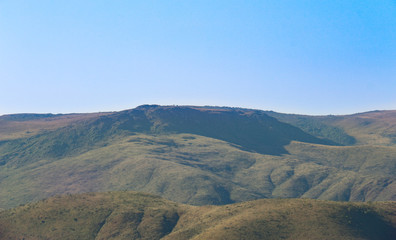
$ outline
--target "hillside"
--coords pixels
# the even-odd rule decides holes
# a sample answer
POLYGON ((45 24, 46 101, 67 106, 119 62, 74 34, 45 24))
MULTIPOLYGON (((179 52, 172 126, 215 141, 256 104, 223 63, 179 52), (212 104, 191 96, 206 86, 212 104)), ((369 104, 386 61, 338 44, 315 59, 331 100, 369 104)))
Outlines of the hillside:
POLYGON ((326 116, 312 116, 293 114, 285 114, 267 111, 265 113, 279 120, 296 126, 313 135, 327 138, 344 145, 373 145, 396 146, 396 111, 375 111, 363 113, 359 113, 350 115, 342 115, 336 116, 332 115, 326 116))
POLYGON ((346 133, 342 126, 335 126, 334 124, 330 124, 325 120, 336 118, 333 116, 313 116, 293 114, 284 114, 271 111, 266 111, 265 113, 279 120, 280 121, 288 123, 301 129, 308 133, 318 137, 326 138, 331 140, 341 145, 352 145, 356 144, 356 138, 346 133))
POLYGON ((5 211, 0 212, 0 239, 109 239, 245 239, 393 239, 396 235, 396 202, 356 203, 335 202, 304 199, 285 199, 259 200, 222 206, 208 206, 196 207, 174 203, 155 196, 133 192, 110 192, 108 193, 90 193, 79 195, 56 196, 49 199, 5 211))
POLYGON ((326 119, 325 121, 335 126, 339 126, 343 128, 351 135, 355 136, 358 141, 358 144, 383 145, 388 146, 392 146, 396 145, 396 111, 371 111, 373 112, 362 113, 326 119))
POLYGON ((92 113, 90 114, 24 114, 17 114, 0 116, 0 141, 15 139, 33 136, 44 132, 53 130, 70 125, 70 124, 81 123, 88 120, 109 114, 110 113, 92 113))
MULTIPOLYGON (((225 204, 263 198, 310 198, 347 201, 377 201, 396 200, 396 148, 391 145, 358 144, 346 146, 318 135, 314 136, 296 127, 279 121, 258 110, 205 107, 142 106, 135 109, 120 112, 85 115, 67 115, 70 123, 54 124, 60 116, 31 116, 23 121, 26 127, 33 120, 39 126, 49 127, 44 130, 37 126, 35 134, 0 141, 0 208, 8 208, 49 197, 57 194, 127 190, 143 191, 156 194, 173 201, 195 205, 216 204, 225 204), (44 124, 49 118, 54 120, 48 126, 44 124)), ((22 120, 4 115, 1 120, 17 124, 22 120)), ((14 135, 10 128, 7 133, 0 132, 0 137, 14 135)), ((25 131, 20 127, 14 132, 19 133, 25 131)), ((327 133, 337 128, 328 127, 327 133)))

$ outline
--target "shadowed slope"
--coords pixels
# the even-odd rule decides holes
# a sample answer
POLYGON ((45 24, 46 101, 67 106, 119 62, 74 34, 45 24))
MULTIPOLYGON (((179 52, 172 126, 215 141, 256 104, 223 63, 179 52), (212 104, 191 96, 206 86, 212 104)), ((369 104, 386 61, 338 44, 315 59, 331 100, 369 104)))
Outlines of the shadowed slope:
MULTIPOLYGON (((236 144, 247 150, 265 154, 280 155, 288 152, 283 148, 293 140, 298 141, 322 144, 335 144, 328 140, 320 139, 308 134, 297 128, 288 124, 282 123, 260 111, 244 111, 237 109, 205 108, 203 107, 180 107, 148 105, 141 106, 133 110, 125 112, 126 115, 135 116, 139 111, 143 111, 151 124, 150 129, 152 133, 190 133, 213 138, 236 144)), ((123 123, 122 127, 131 131, 135 131, 137 123, 135 118, 123 123)))
POLYGON ((355 145, 356 141, 355 137, 348 135, 342 127, 338 127, 330 124, 322 120, 333 118, 330 116, 320 116, 318 117, 314 116, 291 114, 287 114, 279 113, 271 111, 265 111, 266 114, 273 117, 282 122, 288 123, 301 129, 308 133, 318 137, 328 139, 338 144, 343 145, 355 145))

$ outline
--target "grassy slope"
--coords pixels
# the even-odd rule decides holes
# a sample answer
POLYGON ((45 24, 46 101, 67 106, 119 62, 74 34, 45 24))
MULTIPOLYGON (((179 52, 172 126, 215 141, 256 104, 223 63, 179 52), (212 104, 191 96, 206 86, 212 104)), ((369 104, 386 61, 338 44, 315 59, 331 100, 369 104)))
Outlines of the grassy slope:
POLYGON ((394 146, 396 143, 396 111, 371 111, 373 112, 360 113, 351 115, 333 116, 311 116, 292 114, 285 114, 273 112, 266 112, 267 114, 276 118, 280 121, 286 122, 301 128, 305 131, 315 136, 327 138, 344 145, 373 145, 394 146))
POLYGON ((111 113, 92 113, 90 114, 61 114, 57 115, 49 114, 22 114, 6 115, 0 116, 0 141, 22 138, 26 137, 30 137, 43 132, 57 129, 72 124, 84 122, 89 120, 101 116, 105 116, 111 113))
POLYGON ((118 192, 120 193, 108 193, 86 194, 77 196, 71 195, 60 197, 55 197, 35 204, 31 204, 12 210, 0 212, 0 239, 7 239, 97 239, 158 239, 171 231, 179 218, 176 204, 157 197, 136 193, 118 192))
POLYGON ((127 189, 154 193, 174 201, 196 205, 211 204, 223 204, 263 198, 290 197, 304 197, 334 200, 353 200, 357 201, 390 200, 396 198, 394 173, 396 153, 393 149, 389 149, 384 153, 383 146, 367 150, 375 159, 367 157, 363 147, 342 147, 317 145, 295 142, 286 147, 291 155, 277 156, 246 152, 226 142, 210 138, 189 134, 151 135, 142 134, 109 139, 109 143, 81 154, 57 159, 44 159, 25 164, 21 167, 5 166, 0 169, 2 188, 0 188, 0 207, 7 208, 35 200, 39 200, 56 194, 119 190, 127 189))
MULTIPOLYGON (((10 118, 1 120, 29 125, 33 122, 41 121, 48 122, 48 126, 41 122, 41 127, 52 127, 58 130, 7 141, 0 142, 0 193, 0 208, 7 208, 31 201, 48 197, 56 194, 129 189, 154 193, 178 202, 200 205, 205 204, 223 204, 260 198, 287 197, 302 197, 337 200, 371 201, 396 199, 395 163, 396 153, 394 146, 359 145, 346 147, 297 142, 292 140, 322 142, 299 130, 278 122, 254 110, 250 110, 192 107, 188 108, 143 106, 137 109, 108 114, 89 115, 33 116, 10 118), (283 155, 268 152, 249 141, 241 143, 239 138, 248 140, 249 136, 265 142, 273 139, 276 147, 283 155), (242 129, 242 136, 234 127, 251 123, 255 128, 242 129), (223 135, 224 127, 215 134, 213 132, 223 124, 234 131, 223 135), (200 133, 207 137, 194 134, 176 134, 180 132, 200 133), (229 142, 214 139, 210 137, 216 137, 229 142), (265 151, 254 153, 253 149, 265 151), (272 138, 271 132, 279 137, 272 138), (69 122, 65 122, 64 117, 68 117, 69 122), (213 122, 218 125, 208 127, 213 122), (262 133, 254 136, 255 131, 262 133)), ((0 132, 0 136, 12 136, 10 129, 7 133, 0 132)), ((391 123, 392 115, 385 117, 387 123, 391 123)), ((22 127, 15 130, 16 135, 24 131, 22 127)), ((47 128, 36 127, 37 133, 47 128)))
POLYGON ((392 146, 396 145, 396 111, 374 111, 372 112, 362 113, 358 114, 334 117, 324 118, 323 121, 329 124, 343 128, 349 134, 353 136, 357 139, 357 143, 361 145, 379 145, 392 146))
POLYGON ((396 235, 396 202, 356 203, 334 202, 303 199, 284 199, 260 200, 221 206, 208 206, 196 207, 178 204, 150 195, 132 192, 112 192, 108 193, 93 193, 55 197, 35 203, 0 212, 0 239, 103 239, 253 239, 393 239, 396 235))
POLYGON ((323 117, 317 117, 305 115, 291 114, 284 114, 271 111, 266 111, 265 113, 279 120, 279 121, 288 123, 300 128, 306 132, 315 136, 332 140, 334 142, 343 145, 353 145, 356 143, 356 139, 352 136, 348 135, 345 131, 341 126, 335 126, 323 121, 323 117))

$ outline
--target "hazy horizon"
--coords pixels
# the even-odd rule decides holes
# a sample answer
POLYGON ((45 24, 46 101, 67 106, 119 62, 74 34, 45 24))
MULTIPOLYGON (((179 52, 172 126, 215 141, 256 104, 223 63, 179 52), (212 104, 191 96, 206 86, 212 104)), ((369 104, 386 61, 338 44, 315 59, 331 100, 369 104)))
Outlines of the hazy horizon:
POLYGON ((140 106, 147 105, 173 106, 178 107, 208 107, 229 108, 238 108, 256 110, 269 111, 273 111, 278 113, 287 114, 307 115, 312 116, 328 116, 332 115, 337 116, 347 115, 351 115, 370 112, 383 111, 396 111, 396 109, 377 109, 360 112, 353 112, 341 114, 308 114, 296 112, 283 112, 275 111, 271 109, 265 109, 253 108, 234 106, 227 106, 205 105, 178 105, 174 104, 168 105, 163 105, 152 103, 154 104, 143 104, 135 106, 129 108, 113 110, 103 111, 99 111, 77 112, 24 112, 14 113, 0 114, 0 116, 19 114, 50 114, 57 115, 78 114, 84 114, 99 113, 116 112, 128 110, 136 108, 140 106))
POLYGON ((379 110, 396 110, 396 2, 391 0, 377 1, 233 1, 116 1, 50 1, 0 0, 0 115, 19 113, 76 113, 118 111, 133 108, 142 104, 216 106, 240 107, 288 113, 316 115, 337 115, 379 110))

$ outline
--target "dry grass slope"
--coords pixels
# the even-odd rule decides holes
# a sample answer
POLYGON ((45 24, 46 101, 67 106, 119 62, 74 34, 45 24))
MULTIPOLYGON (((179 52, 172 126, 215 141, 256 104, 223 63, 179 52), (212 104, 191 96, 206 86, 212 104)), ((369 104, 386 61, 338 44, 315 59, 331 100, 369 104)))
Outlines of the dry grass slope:
POLYGON ((107 193, 90 193, 79 195, 70 195, 53 197, 39 202, 0 212, 0 239, 93 239, 189 239, 338 239, 393 239, 396 235, 396 202, 356 203, 337 202, 303 199, 282 199, 260 200, 221 206, 205 206, 199 207, 177 204, 152 195, 133 192, 109 192, 107 193))

